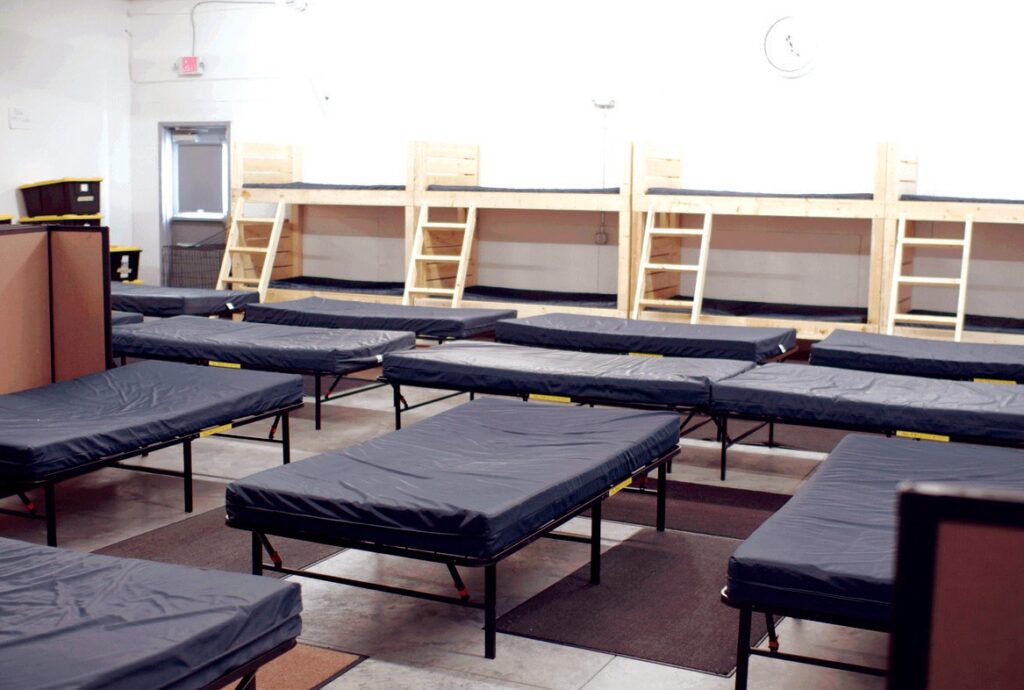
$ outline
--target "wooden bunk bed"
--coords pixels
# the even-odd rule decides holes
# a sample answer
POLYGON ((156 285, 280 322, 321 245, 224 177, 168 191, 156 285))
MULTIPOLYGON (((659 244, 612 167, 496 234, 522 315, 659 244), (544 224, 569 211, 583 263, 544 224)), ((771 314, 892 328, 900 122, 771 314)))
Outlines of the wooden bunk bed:
POLYGON ((885 192, 888 148, 882 145, 877 148, 872 192, 849 194, 790 194, 734 192, 686 189, 680 156, 678 152, 638 144, 634 149, 632 201, 633 242, 631 315, 635 318, 688 321, 695 323, 797 328, 799 338, 818 340, 837 328, 873 332, 878 330, 880 319, 878 294, 881 288, 884 229, 885 192), (870 253, 864 308, 771 304, 754 301, 714 300, 703 291, 710 257, 714 254, 712 234, 733 229, 804 232, 831 236, 863 231, 869 237, 870 253))
MULTIPOLYGON (((237 144, 234 149, 232 174, 234 214, 226 252, 225 271, 230 260, 235 263, 231 270, 239 280, 227 279, 225 287, 240 286, 257 287, 265 301, 281 301, 313 296, 338 299, 393 303, 401 303, 403 286, 400 273, 392 281, 352 280, 307 275, 304 271, 304 231, 309 232, 314 207, 346 207, 368 211, 379 231, 407 239, 413 216, 413 159, 408 159, 404 183, 382 185, 309 183, 301 181, 301 153, 298 147, 287 145, 237 144), (276 206, 275 217, 249 218, 244 210, 248 205, 264 207, 276 206), (266 270, 261 270, 260 260, 267 256, 266 270)), ((342 236, 338 243, 340 252, 344 242, 342 236)), ((395 264, 405 266, 404 257, 395 264)))
POLYGON ((516 309, 521 316, 557 311, 575 313, 626 316, 629 298, 630 214, 630 154, 625 157, 625 175, 622 185, 614 188, 582 189, 497 188, 480 186, 479 146, 421 143, 414 144, 416 179, 416 218, 408 245, 408 260, 403 303, 502 308, 516 309), (479 284, 478 252, 481 230, 487 240, 488 215, 501 211, 536 213, 594 214, 593 230, 607 232, 608 244, 617 244, 616 285, 614 294, 509 289, 479 284))
POLYGON ((1000 226, 1024 226, 1024 199, 996 199, 917 195, 918 165, 916 157, 894 145, 890 145, 887 191, 882 333, 979 343, 1024 344, 1024 312, 1012 317, 973 315, 967 313, 968 287, 980 277, 971 273, 972 247, 976 252, 978 237, 1000 226), (934 291, 939 309, 923 309, 915 307, 915 297, 925 290, 934 291), (934 263, 943 259, 949 268, 935 270, 934 263), (929 259, 933 262, 932 271, 919 267, 929 259))

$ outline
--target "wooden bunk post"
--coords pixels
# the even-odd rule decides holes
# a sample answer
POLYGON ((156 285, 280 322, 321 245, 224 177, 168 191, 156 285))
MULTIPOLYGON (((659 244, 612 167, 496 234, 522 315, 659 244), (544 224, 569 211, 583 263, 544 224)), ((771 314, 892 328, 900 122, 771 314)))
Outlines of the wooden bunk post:
POLYGON ((617 272, 617 309, 621 316, 628 316, 631 306, 632 267, 633 206, 633 193, 634 177, 633 173, 634 159, 634 145, 630 142, 626 148, 624 177, 620 186, 620 192, 624 197, 622 205, 618 213, 618 225, 617 229, 618 241, 617 272))

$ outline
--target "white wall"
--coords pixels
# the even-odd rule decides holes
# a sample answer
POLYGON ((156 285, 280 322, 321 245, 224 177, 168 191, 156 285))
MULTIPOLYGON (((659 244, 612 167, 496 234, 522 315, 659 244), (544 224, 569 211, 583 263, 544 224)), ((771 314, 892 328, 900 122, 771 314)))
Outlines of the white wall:
MULTIPOLYGON (((136 242, 145 246, 144 265, 151 280, 157 256, 157 124, 162 121, 231 120, 234 139, 305 143, 307 180, 396 183, 404 178, 406 143, 415 139, 481 143, 483 185, 600 185, 602 163, 606 164, 605 184, 619 184, 622 144, 628 141, 682 142, 687 151, 684 175, 689 186, 790 192, 871 191, 876 141, 918 141, 922 158, 920 192, 1024 197, 1024 138, 1017 136, 1021 98, 1016 71, 1024 55, 1017 33, 1024 11, 1005 3, 866 2, 846 5, 774 0, 711 3, 542 1, 526 0, 510 5, 454 0, 426 3, 311 0, 304 14, 281 7, 205 5, 196 10, 197 52, 206 62, 207 74, 196 81, 177 78, 171 69, 174 59, 191 51, 187 0, 137 0, 130 3, 133 83, 131 142, 136 242), (784 79, 763 59, 764 32, 775 19, 787 14, 799 15, 811 29, 804 42, 816 53, 816 67, 801 79, 784 79), (615 97, 618 106, 606 120, 590 103, 593 98, 615 97)), ((787 274, 757 273, 758 262, 726 248, 711 265, 725 268, 711 283, 732 297, 762 290, 798 301, 811 284, 793 286, 787 274)), ((528 280, 540 288, 567 275, 558 266, 607 265, 612 247, 546 246, 516 249, 515 262, 533 261, 552 270, 528 280)), ((831 275, 864 275, 863 257, 850 253, 850 239, 839 238, 831 251, 823 249, 816 264, 831 275)), ((848 284, 816 288, 821 301, 854 305, 848 284)), ((609 289, 614 276, 581 270, 580 290, 609 289)), ((481 257, 495 257, 505 247, 482 236, 481 257)), ((800 253, 777 257, 779 266, 800 265, 800 253)), ((489 259, 480 268, 486 283, 489 259)))
POLYGON ((131 242, 132 179, 129 170, 130 91, 127 68, 128 54, 128 4, 126 0, 38 0, 31 2, 0 0, 0 193, 0 214, 23 215, 24 209, 17 186, 24 183, 64 177, 102 177, 101 208, 104 223, 110 226, 112 243, 131 242), (30 120, 29 129, 9 129, 9 108, 23 108, 30 120))

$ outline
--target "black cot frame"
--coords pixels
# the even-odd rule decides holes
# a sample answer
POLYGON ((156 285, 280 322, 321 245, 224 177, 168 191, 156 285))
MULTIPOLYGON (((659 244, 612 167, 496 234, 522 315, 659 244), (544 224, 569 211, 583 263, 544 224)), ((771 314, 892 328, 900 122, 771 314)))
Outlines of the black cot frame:
POLYGON ((226 673, 205 686, 203 690, 216 690, 224 687, 233 682, 238 681, 233 690, 256 690, 255 677, 258 670, 267 663, 289 651, 297 645, 295 639, 285 641, 239 667, 226 673))
POLYGON ((667 465, 680 450, 673 448, 642 467, 633 471, 620 482, 606 488, 492 555, 481 557, 474 557, 342 537, 329 537, 300 530, 249 524, 242 520, 227 519, 227 526, 251 531, 252 573, 259 576, 266 570, 431 601, 484 610, 485 657, 492 660, 496 655, 497 563, 542 537, 591 544, 590 581, 595 585, 600 583, 600 549, 602 502, 634 479, 644 477, 651 471, 657 469, 657 531, 664 531, 667 481, 667 465), (274 536, 446 564, 458 593, 456 597, 286 567, 267 536, 274 536), (484 567, 484 593, 482 601, 473 600, 456 568, 460 567, 484 567), (590 538, 553 532, 558 527, 587 510, 591 510, 591 534, 590 538), (272 560, 269 564, 263 561, 264 550, 272 560))
POLYGON ((47 546, 57 546, 56 497, 55 487, 60 482, 107 467, 114 467, 152 474, 183 478, 183 510, 190 514, 193 510, 193 489, 192 442, 197 439, 217 434, 228 436, 224 431, 270 418, 280 421, 282 432, 281 440, 283 464, 288 464, 290 460, 290 445, 289 414, 302 407, 302 402, 258 414, 236 419, 200 430, 118 453, 93 459, 83 464, 36 479, 19 481, 4 485, 1 496, 18 495, 26 506, 26 511, 17 511, 0 507, 0 514, 46 521, 47 546), (125 465, 122 461, 133 457, 144 456, 152 452, 179 444, 183 447, 183 467, 181 471, 136 465, 125 465), (28 500, 26 492, 41 488, 44 493, 44 513, 40 516, 34 503, 28 500))

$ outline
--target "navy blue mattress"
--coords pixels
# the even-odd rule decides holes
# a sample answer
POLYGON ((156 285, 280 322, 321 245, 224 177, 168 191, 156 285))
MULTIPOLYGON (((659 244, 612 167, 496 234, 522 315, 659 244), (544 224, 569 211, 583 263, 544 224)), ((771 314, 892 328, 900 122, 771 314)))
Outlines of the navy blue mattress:
POLYGON ((229 525, 273 533, 277 530, 299 531, 309 538, 348 539, 433 551, 470 558, 490 559, 550 521, 564 515, 675 447, 679 437, 679 416, 674 413, 539 404, 497 399, 482 399, 459 406, 414 425, 344 449, 323 454, 235 481, 227 487, 226 507, 229 525))
POLYGON ((405 332, 312 328, 185 316, 114 328, 112 337, 113 350, 116 355, 190 362, 214 361, 236 363, 248 368, 301 373, 345 374, 378 366, 384 353, 415 348, 415 333, 405 332))
POLYGON ((459 339, 493 331, 496 321, 516 317, 516 311, 509 310, 412 306, 327 299, 318 297, 309 297, 304 299, 255 305, 246 311, 245 321, 309 327, 343 328, 402 331, 413 332, 422 337, 459 339))
POLYGON ((621 189, 617 187, 605 188, 534 188, 498 187, 432 184, 428 186, 428 191, 476 192, 521 193, 581 194, 619 194, 621 189))
POLYGON ((269 288, 287 290, 323 291, 396 296, 401 296, 404 291, 404 283, 396 281, 366 281, 310 276, 298 276, 292 278, 273 280, 269 283, 269 288))
POLYGON ((617 305, 617 295, 609 293, 577 292, 512 288, 496 286, 475 285, 464 288, 463 300, 541 304, 563 306, 615 309, 617 305))
POLYGON ((711 409, 716 412, 765 418, 772 417, 796 424, 804 423, 845 428, 853 427, 883 431, 898 430, 945 435, 962 438, 1015 443, 1024 442, 1024 394, 1016 387, 973 382, 944 380, 817 366, 771 363, 713 384, 711 409))
POLYGON ((145 320, 142 314, 132 312, 116 311, 111 311, 111 322, 112 326, 141 323, 145 320))
POLYGON ((810 364, 844 368, 938 378, 963 379, 984 378, 1015 381, 1024 381, 1024 346, 964 343, 878 334, 859 333, 837 330, 811 348, 810 364))
POLYGON ((656 187, 647 189, 647 194, 656 195, 699 196, 747 197, 787 198, 800 199, 867 200, 872 200, 874 196, 870 193, 772 193, 714 190, 666 188, 662 187, 656 187))
POLYGON ((130 451, 236 420, 301 403, 303 390, 301 375, 214 368, 169 362, 147 361, 20 392, 0 395, 0 481, 35 481, 114 454, 130 451))
POLYGON ((1010 449, 960 444, 923 443, 909 440, 855 435, 845 437, 797 494, 736 549, 728 564, 728 595, 735 602, 884 624, 891 622, 897 535, 897 486, 904 481, 938 481, 990 486, 998 489, 1024 488, 1024 452, 1010 449))
POLYGON ((789 351, 797 344, 795 329, 695 325, 654 321, 627 320, 622 318, 551 313, 497 323, 495 331, 497 341, 515 344, 592 352, 657 354, 672 357, 686 357, 731 359, 761 362, 789 351))
POLYGON ((384 358, 383 375, 389 382, 426 387, 523 395, 528 394, 554 395, 583 400, 623 404, 692 407, 704 407, 709 405, 712 384, 753 368, 754 364, 732 360, 649 357, 566 351, 496 343, 466 342, 407 352, 387 354, 384 358))
POLYGON ((83 688, 137 689, 142 688, 200 688, 298 636, 301 629, 301 598, 298 584, 267 578, 70 551, 0 538, 0 662, 4 687, 40 690, 83 688))
POLYGON ((249 183, 243 184, 243 188, 260 189, 316 190, 360 190, 383 191, 405 191, 405 185, 367 184, 342 184, 299 182, 291 182, 289 183, 249 183))
POLYGON ((258 292, 166 287, 116 282, 111 282, 111 308, 115 310, 135 312, 148 316, 163 317, 182 315, 211 316, 237 311, 259 302, 258 292))

